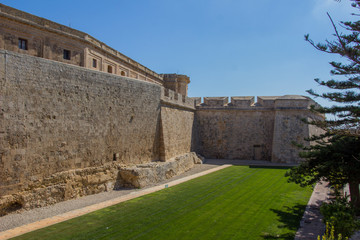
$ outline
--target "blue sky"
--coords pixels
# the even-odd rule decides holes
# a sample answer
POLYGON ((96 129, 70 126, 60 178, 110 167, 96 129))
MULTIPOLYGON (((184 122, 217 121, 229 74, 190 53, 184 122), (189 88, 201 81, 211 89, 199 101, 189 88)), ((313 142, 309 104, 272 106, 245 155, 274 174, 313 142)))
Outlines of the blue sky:
MULTIPOLYGON (((333 31, 326 12, 330 13, 335 22, 351 19, 350 13, 354 11, 348 0, 337 1, 333 0, 303 0, 299 1, 283 0, 259 0, 255 1, 233 0, 112 0, 95 1, 91 0, 63 1, 27 0, 2 0, 1 3, 68 26, 87 33, 158 73, 176 73, 190 75, 189 96, 272 96, 290 94, 307 95, 305 91, 311 88, 320 91, 328 89, 319 88, 313 79, 318 77, 325 80, 330 78, 328 61, 340 59, 335 56, 318 52, 304 41, 304 34, 309 33, 312 39, 317 42, 332 38, 333 31)), ((322 104, 329 104, 319 99, 315 99, 322 104)))

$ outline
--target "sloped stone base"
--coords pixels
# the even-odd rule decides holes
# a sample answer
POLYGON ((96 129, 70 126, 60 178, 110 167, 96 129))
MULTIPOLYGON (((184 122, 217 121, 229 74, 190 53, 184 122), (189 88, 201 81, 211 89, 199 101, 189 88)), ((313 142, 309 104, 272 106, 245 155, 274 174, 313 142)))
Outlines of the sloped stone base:
POLYGON ((133 167, 125 166, 115 162, 99 167, 94 167, 72 170, 56 173, 44 179, 37 179, 29 183, 20 191, 11 195, 0 196, 0 216, 23 209, 27 210, 48 205, 67 200, 111 190, 115 188, 130 187, 141 188, 165 180, 189 170, 195 165, 203 162, 195 153, 188 153, 177 157, 168 162, 154 162, 146 164, 137 165, 133 167))
POLYGON ((134 167, 124 168, 120 169, 118 181, 116 186, 123 187, 129 187, 142 188, 152 184, 160 182, 185 172, 191 169, 196 164, 201 164, 202 160, 196 153, 192 152, 174 158, 167 162, 156 162, 145 164, 138 165, 134 167))

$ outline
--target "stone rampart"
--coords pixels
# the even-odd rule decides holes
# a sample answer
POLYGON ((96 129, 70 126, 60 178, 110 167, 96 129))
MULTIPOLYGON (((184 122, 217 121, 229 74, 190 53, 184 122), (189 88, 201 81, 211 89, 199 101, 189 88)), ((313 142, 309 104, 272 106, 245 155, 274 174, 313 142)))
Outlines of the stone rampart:
POLYGON ((162 107, 161 106, 160 141, 160 158, 162 161, 166 161, 181 154, 192 151, 192 142, 195 129, 194 126, 195 103, 193 99, 184 96, 169 89, 163 88, 162 91, 161 101, 162 107))
POLYGON ((298 162, 297 151, 293 146, 292 141, 299 142, 318 130, 303 123, 300 118, 317 118, 309 110, 309 106, 315 102, 303 96, 258 97, 256 103, 254 97, 230 97, 207 97, 202 104, 200 98, 189 98, 157 84, 87 69, 81 67, 8 51, 0 50, 0 214, 18 207, 31 208, 112 189, 116 185, 130 185, 140 188, 149 181, 160 181, 189 169, 196 161, 194 151, 208 158, 243 159, 266 160, 276 162, 298 162))
POLYGON ((294 95, 287 95, 280 97, 276 96, 264 97, 258 97, 255 103, 255 97, 250 96, 246 97, 231 97, 230 103, 228 97, 205 97, 203 103, 200 98, 195 98, 196 106, 197 110, 196 115, 197 136, 196 151, 207 158, 215 158, 252 160, 268 160, 274 162, 297 162, 301 160, 298 156, 299 149, 295 148, 292 142, 307 144, 304 140, 305 137, 309 137, 315 130, 303 122, 302 119, 319 117, 310 112, 309 107, 316 103, 307 97, 294 95))
MULTIPOLYGON (((168 91, 159 85, 143 81, 90 70, 76 66, 7 51, 0 50, 0 104, 1 108, 0 125, 0 210, 17 206, 28 208, 37 207, 56 202, 112 189, 118 178, 119 169, 161 160, 169 162, 171 158, 184 156, 191 151, 194 115, 194 101, 172 91, 168 91)), ((188 169, 180 166, 182 162, 175 164, 179 169, 188 169)), ((170 171, 171 163, 166 171, 170 171)))
POLYGON ((1 104, 2 108, 1 123, 1 170, 0 188, 3 193, 11 193, 23 187, 24 182, 33 179, 46 177, 54 173, 71 169, 99 166, 114 161, 124 164, 136 164, 159 160, 158 148, 161 87, 155 84, 102 73, 66 64, 9 52, 0 51, 1 65, 1 104))

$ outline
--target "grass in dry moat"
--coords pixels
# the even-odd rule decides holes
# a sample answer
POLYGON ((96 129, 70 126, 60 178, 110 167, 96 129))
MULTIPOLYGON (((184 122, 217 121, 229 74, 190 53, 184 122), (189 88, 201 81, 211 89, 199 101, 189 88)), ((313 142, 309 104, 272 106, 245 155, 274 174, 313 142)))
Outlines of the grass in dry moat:
POLYGON ((233 166, 211 174, 198 178, 176 186, 122 203, 64 222, 20 236, 15 239, 154 239, 158 240, 183 239, 205 240, 216 239, 293 239, 308 200, 311 194, 311 188, 302 188, 292 183, 287 183, 284 174, 286 169, 259 167, 253 168, 245 166, 233 166))

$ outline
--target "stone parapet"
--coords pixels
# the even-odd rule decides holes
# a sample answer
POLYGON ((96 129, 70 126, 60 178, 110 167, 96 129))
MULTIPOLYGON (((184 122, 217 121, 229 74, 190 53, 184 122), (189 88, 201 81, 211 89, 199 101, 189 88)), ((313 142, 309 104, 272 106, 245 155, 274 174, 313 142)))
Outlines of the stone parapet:
POLYGON ((211 107, 222 107, 227 105, 228 103, 228 97, 204 97, 204 104, 203 102, 202 106, 211 107))
POLYGON ((280 98, 278 97, 280 96, 258 96, 257 101, 257 102, 256 106, 259 107, 270 108, 274 108, 276 99, 280 98))
POLYGON ((195 100, 192 98, 187 97, 182 95, 181 94, 167 88, 162 88, 161 95, 161 102, 162 104, 169 105, 177 107, 184 108, 192 110, 195 110, 195 100))
POLYGON ((311 99, 307 97, 299 95, 286 95, 282 96, 258 96, 255 103, 255 96, 238 96, 230 97, 231 101, 229 103, 229 97, 204 97, 201 103, 201 97, 194 97, 195 104, 197 109, 221 109, 228 110, 232 109, 255 110, 275 110, 298 109, 302 109, 306 110, 310 108, 311 105, 317 105, 317 103, 311 99))
POLYGON ((285 109, 289 108, 294 109, 294 108, 299 109, 306 109, 310 108, 310 106, 315 104, 315 101, 311 100, 310 98, 298 95, 283 95, 285 96, 278 97, 274 102, 274 107, 277 109, 285 109))
POLYGON ((252 107, 255 102, 255 97, 253 96, 246 96, 242 97, 231 97, 231 101, 230 106, 235 107, 241 107, 239 108, 246 107, 252 107))

